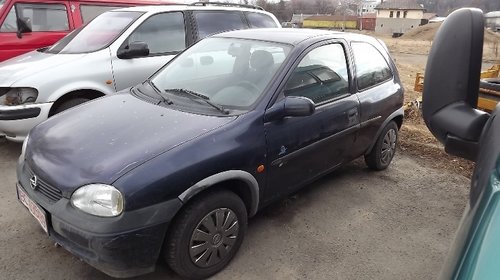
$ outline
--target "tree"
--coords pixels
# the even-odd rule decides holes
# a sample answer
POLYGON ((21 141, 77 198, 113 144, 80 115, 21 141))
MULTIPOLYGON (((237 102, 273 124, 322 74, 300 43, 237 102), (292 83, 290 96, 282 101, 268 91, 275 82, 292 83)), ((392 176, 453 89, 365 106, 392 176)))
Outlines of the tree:
POLYGON ((264 10, 272 12, 270 10, 270 6, 271 4, 266 0, 257 0, 255 4, 258 6, 262 7, 264 10))
POLYGON ((331 10, 333 10, 333 4, 331 0, 315 0, 316 12, 316 13, 320 14, 324 14, 331 13, 331 10))

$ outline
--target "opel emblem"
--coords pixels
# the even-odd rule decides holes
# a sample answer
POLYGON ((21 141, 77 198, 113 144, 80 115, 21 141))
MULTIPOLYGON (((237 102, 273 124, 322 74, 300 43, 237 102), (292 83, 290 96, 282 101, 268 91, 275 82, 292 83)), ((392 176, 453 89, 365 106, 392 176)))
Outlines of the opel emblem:
POLYGON ((30 180, 30 185, 33 190, 35 190, 37 188, 38 180, 37 176, 35 174, 30 180))

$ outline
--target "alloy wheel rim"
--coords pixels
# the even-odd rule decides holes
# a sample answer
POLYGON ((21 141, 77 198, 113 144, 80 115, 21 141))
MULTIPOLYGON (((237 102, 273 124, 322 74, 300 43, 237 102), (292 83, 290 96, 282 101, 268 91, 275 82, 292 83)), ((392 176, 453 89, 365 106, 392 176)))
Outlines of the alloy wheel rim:
POLYGON ((224 261, 233 247, 237 239, 239 231, 239 225, 237 216, 231 209, 225 208, 218 208, 207 214, 198 224, 195 228, 191 236, 189 247, 189 253, 192 261, 197 267, 206 268, 216 265, 224 261))
POLYGON ((394 155, 396 147, 396 143, 397 139, 396 131, 394 129, 389 129, 384 137, 381 150, 381 163, 385 165, 385 164, 389 163, 394 155))

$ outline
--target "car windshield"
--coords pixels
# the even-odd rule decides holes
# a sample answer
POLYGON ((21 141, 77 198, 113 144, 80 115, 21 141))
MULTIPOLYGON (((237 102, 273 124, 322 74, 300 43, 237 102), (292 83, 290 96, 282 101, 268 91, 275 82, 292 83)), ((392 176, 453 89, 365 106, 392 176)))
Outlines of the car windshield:
POLYGON ((61 53, 70 54, 94 52, 108 46, 131 24, 139 17, 143 14, 140 12, 106 12, 97 17, 85 26, 76 30, 69 34, 44 52, 51 53, 61 53))
POLYGON ((0 11, 1 11, 6 1, 7 0, 0 0, 0 11))
MULTIPOLYGON (((277 43, 229 38, 219 38, 215 37, 202 40, 182 54, 152 77, 152 83, 166 94, 189 97, 193 99, 193 93, 223 108, 239 110, 248 110, 259 98, 291 50, 291 46, 277 43)), ((206 103, 206 107, 210 108, 206 103)))

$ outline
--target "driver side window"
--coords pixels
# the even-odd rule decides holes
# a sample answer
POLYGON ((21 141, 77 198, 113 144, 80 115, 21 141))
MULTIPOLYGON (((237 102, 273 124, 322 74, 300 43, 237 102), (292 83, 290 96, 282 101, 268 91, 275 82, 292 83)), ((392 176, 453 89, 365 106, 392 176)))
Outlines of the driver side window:
POLYGON ((33 32, 68 31, 69 29, 69 23, 66 6, 62 4, 52 4, 30 3, 24 3, 22 4, 17 4, 11 8, 4 22, 0 28, 0 32, 16 32, 18 27, 17 22, 16 13, 19 12, 19 18, 26 22, 33 32))
POLYGON ((321 46, 309 52, 301 61, 294 71, 291 77, 288 81, 285 87, 285 96, 301 96, 309 98, 316 104, 323 103, 348 93, 348 81, 347 66, 344 48, 339 44, 332 44, 321 46))
POLYGON ((152 16, 142 23, 129 37, 127 41, 129 43, 138 41, 145 42, 148 46, 150 51, 150 55, 158 55, 162 54, 183 51, 186 47, 185 32, 184 17, 182 12, 174 12, 172 13, 163 13, 152 16))

